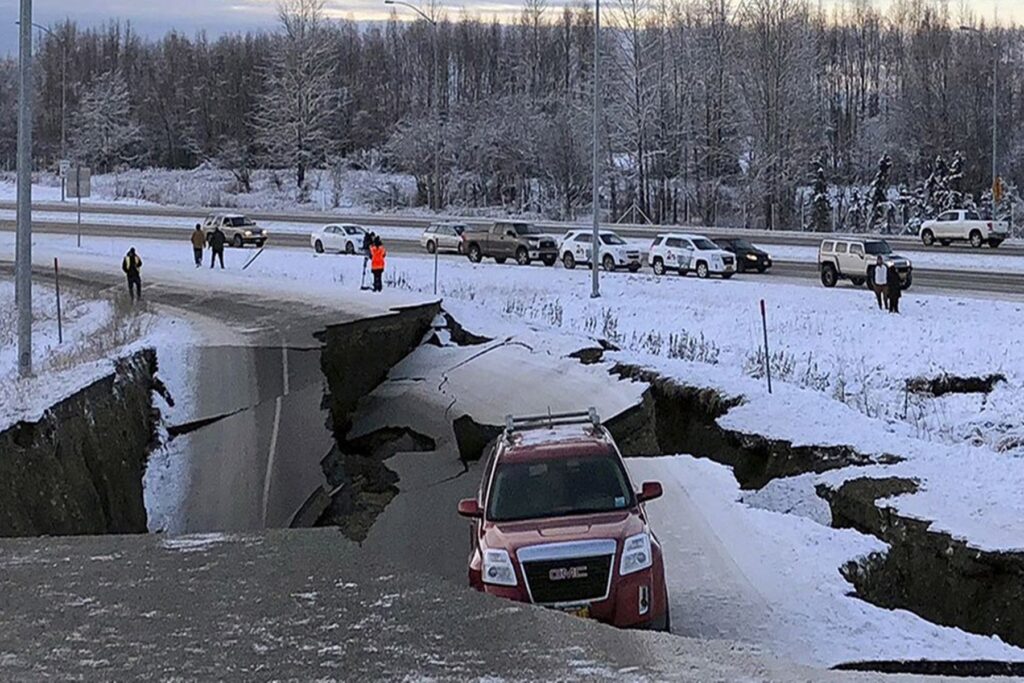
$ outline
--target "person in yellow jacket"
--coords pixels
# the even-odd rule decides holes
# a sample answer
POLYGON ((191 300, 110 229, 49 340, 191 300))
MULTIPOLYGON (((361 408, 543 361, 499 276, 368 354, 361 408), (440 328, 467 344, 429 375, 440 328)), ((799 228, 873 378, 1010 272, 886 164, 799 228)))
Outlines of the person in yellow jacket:
POLYGON ((142 260, 135 251, 134 247, 129 249, 122 262, 122 269, 126 276, 130 295, 132 301, 142 298, 141 291, 141 274, 142 260))
POLYGON ((379 236, 376 236, 370 249, 371 271, 373 275, 373 292, 381 292, 383 288, 382 278, 385 267, 386 250, 383 246, 379 236))
POLYGON ((206 243, 206 237, 202 229, 201 225, 197 223, 191 237, 191 243, 193 248, 195 268, 201 267, 203 253, 206 243))

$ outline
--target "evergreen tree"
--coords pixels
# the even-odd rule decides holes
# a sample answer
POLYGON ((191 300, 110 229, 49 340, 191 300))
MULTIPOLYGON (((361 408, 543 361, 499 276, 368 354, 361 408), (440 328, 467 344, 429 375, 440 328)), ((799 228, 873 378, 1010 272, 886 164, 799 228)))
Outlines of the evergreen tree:
POLYGON ((880 231, 889 232, 892 210, 892 205, 888 198, 889 175, 891 170, 892 162, 887 153, 879 160, 878 169, 870 188, 871 210, 868 229, 872 232, 880 231))
POLYGON ((811 223, 813 230, 817 232, 831 232, 831 224, 832 206, 828 194, 828 187, 824 167, 824 157, 819 157, 814 163, 814 176, 811 223))

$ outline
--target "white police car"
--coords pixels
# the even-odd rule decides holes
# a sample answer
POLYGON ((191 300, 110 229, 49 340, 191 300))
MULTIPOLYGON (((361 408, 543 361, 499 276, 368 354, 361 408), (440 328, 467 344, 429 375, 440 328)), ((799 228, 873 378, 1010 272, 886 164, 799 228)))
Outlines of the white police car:
MULTIPOLYGON (((611 272, 622 267, 636 273, 640 268, 642 263, 642 253, 638 246, 629 244, 615 233, 611 231, 599 231, 599 262, 604 270, 611 272)), ((568 232, 562 240, 559 250, 559 256, 565 268, 572 269, 578 264, 591 265, 592 232, 588 230, 574 230, 568 232)))
POLYGON ((657 236, 652 245, 649 256, 650 262, 655 274, 660 275, 673 270, 685 275, 690 272, 695 272, 699 278, 707 278, 711 275, 718 275, 727 280, 736 272, 736 258, 734 254, 721 249, 705 236, 680 233, 665 233, 657 236))

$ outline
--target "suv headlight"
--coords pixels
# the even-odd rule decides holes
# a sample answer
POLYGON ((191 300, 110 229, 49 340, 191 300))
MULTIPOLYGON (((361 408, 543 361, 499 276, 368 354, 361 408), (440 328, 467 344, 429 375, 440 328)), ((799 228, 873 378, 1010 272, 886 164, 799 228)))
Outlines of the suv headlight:
POLYGON ((652 565, 651 541, 649 533, 645 532, 625 539, 619 573, 625 575, 645 569, 652 565))
POLYGON ((483 555, 482 576, 484 583, 496 585, 511 586, 517 586, 517 581, 513 565, 506 550, 486 550, 483 555))
POLYGON ((248 237, 252 236, 252 231, 250 230, 245 230, 244 233, 245 236, 248 237))

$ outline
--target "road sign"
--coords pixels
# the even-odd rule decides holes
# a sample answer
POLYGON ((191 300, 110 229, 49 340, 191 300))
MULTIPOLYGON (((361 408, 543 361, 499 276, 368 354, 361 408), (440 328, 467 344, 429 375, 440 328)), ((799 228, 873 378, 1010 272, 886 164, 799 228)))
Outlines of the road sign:
POLYGON ((63 159, 59 163, 59 174, 61 178, 67 178, 70 172, 71 168, 71 164, 70 160, 63 159))
POLYGON ((71 198, 77 198, 82 199, 91 197, 91 169, 88 167, 73 167, 70 171, 67 183, 67 196, 71 198))

